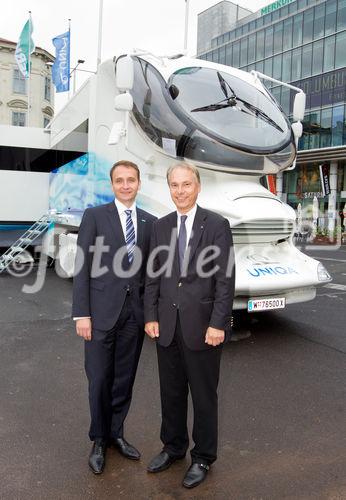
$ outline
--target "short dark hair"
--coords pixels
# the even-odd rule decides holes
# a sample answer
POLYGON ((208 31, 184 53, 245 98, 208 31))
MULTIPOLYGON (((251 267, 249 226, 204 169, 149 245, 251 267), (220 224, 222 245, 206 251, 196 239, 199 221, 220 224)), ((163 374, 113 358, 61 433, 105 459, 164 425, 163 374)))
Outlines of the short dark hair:
POLYGON ((133 162, 125 160, 121 160, 115 163, 114 163, 110 171, 110 177, 112 182, 112 176, 114 171, 118 166, 122 166, 135 169, 137 173, 138 181, 140 181, 140 171, 138 166, 133 162))

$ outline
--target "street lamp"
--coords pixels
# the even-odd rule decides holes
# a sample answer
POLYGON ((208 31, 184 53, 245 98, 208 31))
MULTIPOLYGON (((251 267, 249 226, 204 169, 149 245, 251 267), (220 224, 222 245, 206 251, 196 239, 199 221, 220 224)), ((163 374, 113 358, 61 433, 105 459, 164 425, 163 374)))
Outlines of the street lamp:
POLYGON ((78 59, 76 66, 71 70, 70 75, 70 79, 73 73, 73 94, 75 93, 76 89, 76 70, 79 65, 84 63, 85 61, 86 60, 78 59))

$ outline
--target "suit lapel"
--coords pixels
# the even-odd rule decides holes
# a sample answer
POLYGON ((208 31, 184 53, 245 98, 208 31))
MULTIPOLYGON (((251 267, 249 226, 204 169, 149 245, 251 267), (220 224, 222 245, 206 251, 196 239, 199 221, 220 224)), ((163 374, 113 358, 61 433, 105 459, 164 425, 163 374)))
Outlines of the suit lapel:
POLYGON ((119 243, 119 247, 124 245, 126 244, 124 236, 118 211, 114 202, 110 202, 107 207, 109 220, 109 221, 115 237, 114 241, 119 243))
POLYGON ((197 249, 199 243, 204 229, 204 222, 206 218, 206 214, 204 210, 197 205, 197 209, 192 229, 192 236, 189 242, 190 251, 189 258, 189 263, 191 262, 197 249))
POLYGON ((138 208, 136 208, 137 222, 137 232, 136 243, 137 247, 141 248, 142 249, 143 248, 145 229, 146 231, 146 218, 144 213, 138 208))

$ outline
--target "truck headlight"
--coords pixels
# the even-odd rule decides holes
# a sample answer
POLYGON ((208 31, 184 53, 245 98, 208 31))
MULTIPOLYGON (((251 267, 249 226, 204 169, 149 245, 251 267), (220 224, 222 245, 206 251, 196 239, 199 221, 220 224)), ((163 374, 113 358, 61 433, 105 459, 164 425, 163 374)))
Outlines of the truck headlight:
POLYGON ((317 270, 318 278, 319 281, 331 281, 332 278, 325 268, 322 263, 319 263, 318 266, 317 270))

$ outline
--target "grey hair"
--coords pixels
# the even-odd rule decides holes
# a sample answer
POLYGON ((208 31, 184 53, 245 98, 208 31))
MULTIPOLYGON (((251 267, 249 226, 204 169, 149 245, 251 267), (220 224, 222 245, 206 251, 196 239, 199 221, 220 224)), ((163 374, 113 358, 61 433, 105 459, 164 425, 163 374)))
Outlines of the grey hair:
POLYGON ((200 184, 200 174, 198 169, 193 163, 189 163, 184 161, 175 164, 169 167, 166 174, 166 179, 169 186, 169 178, 173 171, 177 168, 184 168, 192 172, 195 176, 199 184, 200 184))

